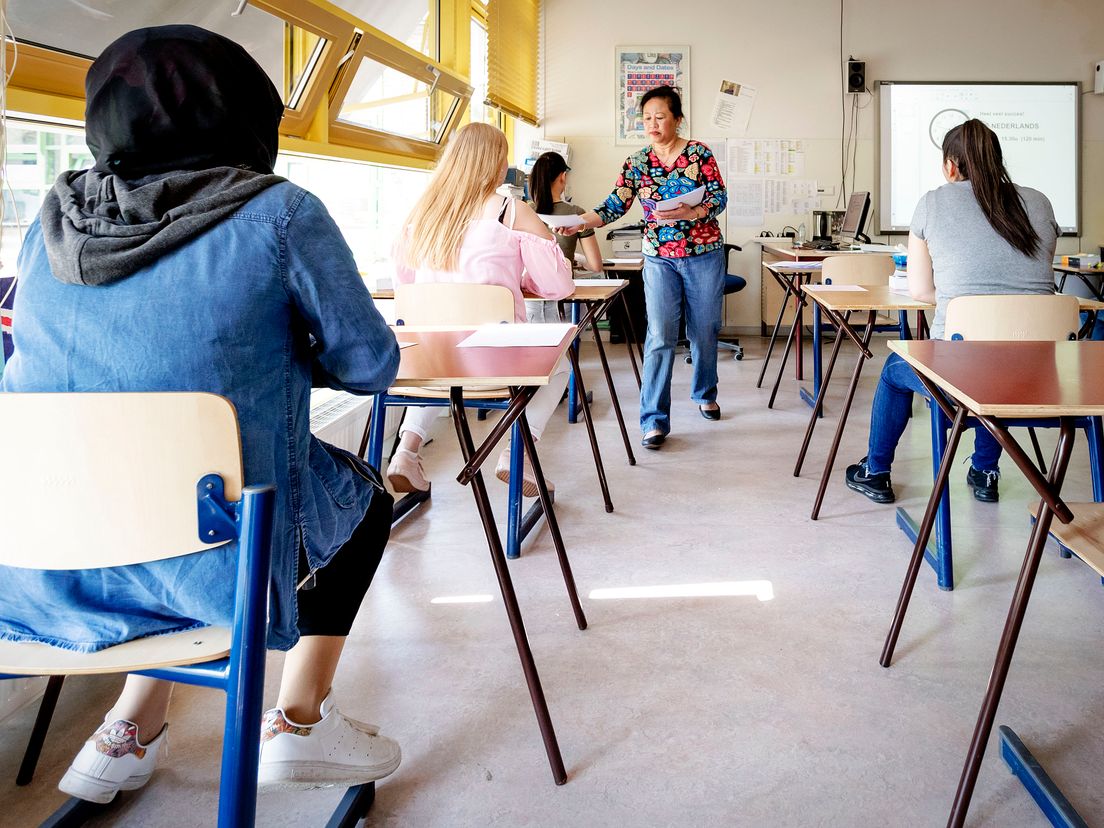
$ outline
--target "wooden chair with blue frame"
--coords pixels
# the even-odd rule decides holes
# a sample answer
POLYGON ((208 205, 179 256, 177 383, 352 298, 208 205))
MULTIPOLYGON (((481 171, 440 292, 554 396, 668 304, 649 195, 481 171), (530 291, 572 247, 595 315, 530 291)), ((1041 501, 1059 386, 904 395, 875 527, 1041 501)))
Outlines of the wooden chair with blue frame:
MULTIPOLYGON (((419 283, 395 286, 395 312, 398 325, 446 325, 469 326, 514 322, 514 299, 510 289, 497 285, 458 283, 419 283)), ((403 388, 376 396, 368 428, 367 461, 378 468, 382 465, 386 407, 390 405, 448 407, 450 403, 448 393, 438 389, 420 389, 403 388)), ((514 560, 520 556, 521 543, 544 513, 539 500, 523 516, 522 507, 523 451, 512 451, 508 497, 506 556, 514 560)), ((504 388, 464 389, 465 405, 476 410, 505 410, 510 402, 509 390, 504 388)), ((594 460, 608 513, 612 511, 605 475, 588 408, 583 409, 594 460)), ((395 504, 395 521, 431 497, 428 491, 408 494, 395 504)), ((511 445, 521 447, 520 424, 514 423, 511 432, 511 445)))
MULTIPOLYGON (((0 521, 6 537, 0 548, 0 562, 6 566, 61 570, 117 567, 196 553, 236 541, 240 544, 232 628, 211 627, 131 641, 93 653, 80 653, 37 643, 0 641, 0 677, 52 676, 54 702, 60 676, 127 672, 219 689, 227 693, 220 785, 218 825, 227 828, 254 824, 266 646, 270 549, 275 488, 270 485, 244 486, 238 423, 232 403, 220 396, 200 393, 20 394, 0 394, 0 421, 21 439, 5 446, 5 472, 20 485, 9 486, 0 500, 0 521)), ((78 825, 104 806, 72 799, 48 823, 78 825)), ((48 725, 52 705, 40 715, 22 774, 28 782, 48 725)))
MULTIPOLYGON (((947 338, 985 341, 1018 340, 1059 340, 1074 339, 1081 324, 1077 297, 1066 295, 983 295, 955 297, 948 305, 945 327, 947 338)), ((925 559, 935 570, 939 588, 953 591, 954 585, 949 493, 944 491, 933 527, 934 541, 925 551, 925 559)), ((1104 502, 1104 432, 1100 417, 1084 417, 1077 420, 1077 427, 1085 430, 1088 448, 1090 477, 1094 500, 1104 502)), ((933 475, 937 473, 943 455, 948 449, 948 434, 952 423, 941 407, 928 400, 931 428, 933 475)), ((1040 469, 1047 468, 1034 429, 1057 427, 1057 421, 1041 420, 1016 423, 1029 429, 1029 435, 1040 469)), ((898 526, 914 543, 920 528, 903 507, 898 507, 896 518, 898 526)))

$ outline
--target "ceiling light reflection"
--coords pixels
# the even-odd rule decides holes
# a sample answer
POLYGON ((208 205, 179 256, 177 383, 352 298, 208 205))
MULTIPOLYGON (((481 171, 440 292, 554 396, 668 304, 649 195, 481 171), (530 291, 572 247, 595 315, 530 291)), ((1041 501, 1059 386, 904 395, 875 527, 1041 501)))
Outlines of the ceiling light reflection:
POLYGON ((589 597, 594 600, 608 600, 642 598, 678 598, 703 597, 754 596, 760 601, 768 601, 774 598, 772 582, 765 580, 737 581, 667 585, 620 587, 591 590, 589 597))
POLYGON ((493 596, 488 594, 473 594, 471 595, 445 596, 436 597, 431 600, 431 604, 455 604, 478 603, 485 603, 493 601, 493 596))

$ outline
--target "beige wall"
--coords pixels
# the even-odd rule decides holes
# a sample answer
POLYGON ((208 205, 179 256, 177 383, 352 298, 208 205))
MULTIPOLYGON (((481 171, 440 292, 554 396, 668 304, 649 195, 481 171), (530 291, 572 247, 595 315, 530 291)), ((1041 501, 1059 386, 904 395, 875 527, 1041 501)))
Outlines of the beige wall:
MULTIPOLYGON (((757 86, 758 95, 748 137, 799 138, 807 142, 807 175, 839 189, 840 161, 839 3, 826 0, 696 0, 692 3, 609 0, 545 0, 544 134, 572 143, 572 189, 574 201, 589 208, 606 196, 630 147, 613 145, 614 45, 690 45, 691 68, 689 110, 693 137, 715 135, 707 120, 721 78, 757 86)), ((867 61, 867 81, 871 90, 879 80, 951 80, 1078 81, 1091 90, 1093 66, 1104 57, 1104 0, 847 0, 842 51, 867 61)), ((1082 95, 1082 245, 1088 251, 1104 243, 1104 96, 1082 95)), ((877 100, 860 113, 856 187, 876 193, 877 100)), ((741 256, 739 272, 750 277, 748 290, 728 309, 727 324, 754 327, 759 319, 758 250, 750 245, 741 256)), ((759 228, 749 228, 727 239, 739 245, 758 234, 759 228)), ((1076 251, 1078 239, 1062 239, 1059 251, 1076 251)), ((769 217, 766 227, 777 232, 783 222, 769 217)), ((827 197, 821 206, 835 207, 835 197, 827 197)), ((639 220, 639 208, 634 207, 629 220, 639 220)))

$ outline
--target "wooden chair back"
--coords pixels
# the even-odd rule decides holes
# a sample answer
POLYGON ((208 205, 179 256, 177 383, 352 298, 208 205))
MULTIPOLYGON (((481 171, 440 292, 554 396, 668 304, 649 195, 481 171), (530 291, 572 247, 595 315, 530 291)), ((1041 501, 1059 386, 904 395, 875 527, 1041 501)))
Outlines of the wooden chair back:
POLYGON ((880 286, 888 285, 890 276, 894 273, 895 267, 892 256, 879 254, 851 254, 838 256, 830 256, 824 259, 821 274, 821 280, 826 283, 830 280, 832 284, 841 285, 880 286))
POLYGON ((396 319, 407 325, 481 325, 515 321, 514 298, 510 289, 500 285, 440 282, 430 283, 400 284, 395 287, 395 305, 396 319))
POLYGON ((1028 341, 1060 341, 1075 338, 1080 325, 1079 303, 1077 297, 1068 295, 1017 294, 1013 295, 979 295, 955 297, 948 303, 945 321, 945 338, 950 339, 957 335, 966 340, 989 341, 1023 340, 1028 341))
POLYGON ((226 500, 240 500, 243 474, 239 433, 235 409, 227 399, 207 393, 0 393, 0 419, 5 434, 2 465, 6 482, 0 495, 0 565, 50 570, 112 567, 181 556, 219 545, 204 543, 199 536, 196 488, 200 478, 211 473, 223 476, 226 500))

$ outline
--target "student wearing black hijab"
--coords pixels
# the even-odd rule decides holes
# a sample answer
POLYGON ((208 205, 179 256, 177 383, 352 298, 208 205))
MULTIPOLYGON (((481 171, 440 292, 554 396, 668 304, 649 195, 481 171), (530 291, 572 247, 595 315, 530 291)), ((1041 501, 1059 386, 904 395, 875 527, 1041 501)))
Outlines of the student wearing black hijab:
MULTIPOLYGON (((389 533, 392 501, 374 469, 309 434, 309 396, 312 382, 366 395, 387 389, 398 367, 398 349, 393 335, 376 310, 340 232, 318 199, 272 173, 283 106, 269 78, 243 48, 221 36, 192 26, 167 26, 133 31, 111 44, 91 66, 86 81, 86 129, 96 166, 59 175, 21 249, 13 355, 0 380, 0 391, 206 391, 228 396, 238 410, 246 480, 277 484, 269 620, 269 646, 287 651, 277 706, 263 717, 260 784, 269 787, 350 786, 384 777, 399 765, 399 746, 372 727, 347 718, 335 708, 331 685, 346 637, 380 560, 389 533)), ((91 652, 126 640, 232 622, 237 545, 143 565, 66 573, 0 567, 0 637, 91 652)), ((129 675, 121 697, 75 759, 60 785, 67 793, 101 803, 148 782, 166 738, 170 683, 129 675)))

